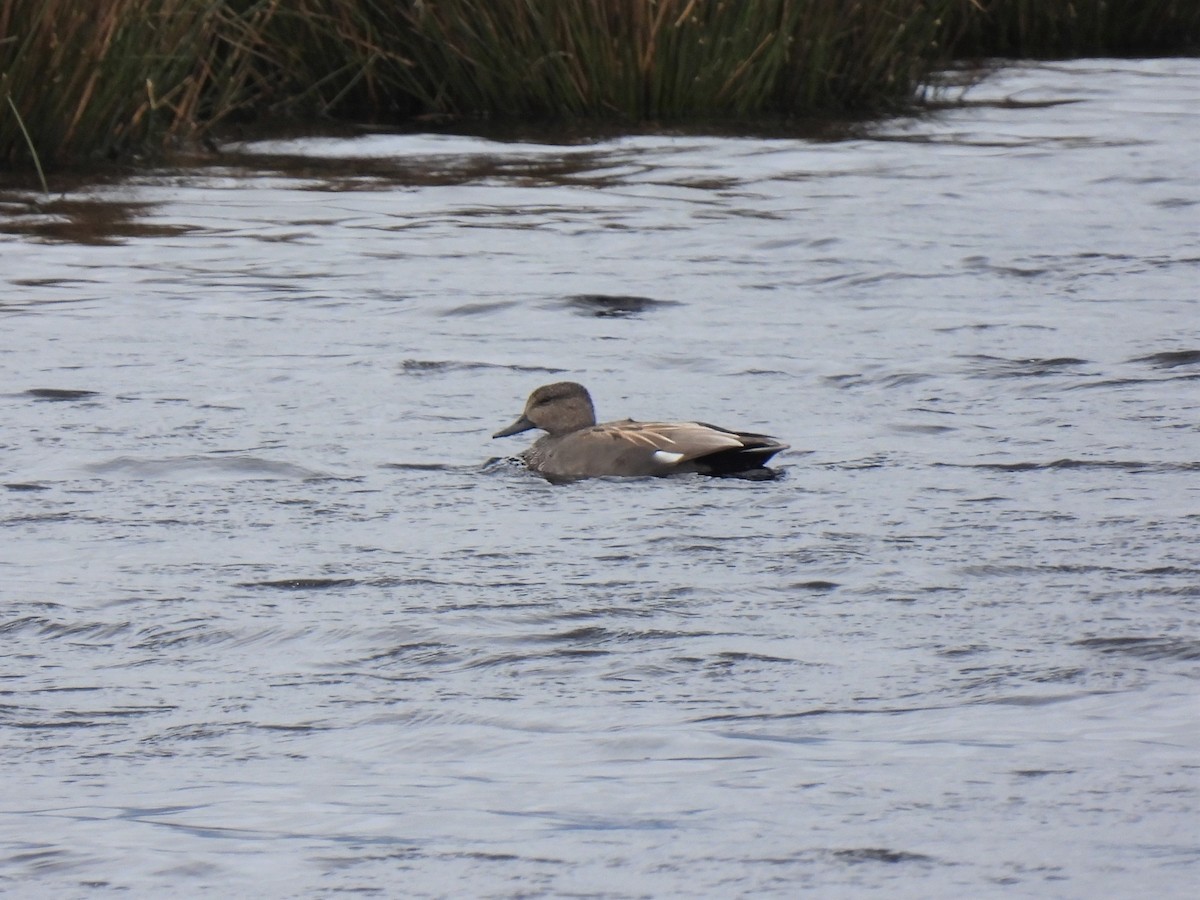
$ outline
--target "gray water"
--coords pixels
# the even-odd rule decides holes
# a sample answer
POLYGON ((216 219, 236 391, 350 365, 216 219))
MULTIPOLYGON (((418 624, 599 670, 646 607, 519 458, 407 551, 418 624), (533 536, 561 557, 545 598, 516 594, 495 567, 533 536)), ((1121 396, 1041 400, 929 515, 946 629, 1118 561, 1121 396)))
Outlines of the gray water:
POLYGON ((17 896, 797 897, 1190 897, 1200 873, 1200 153, 1200 60, 1048 63, 1004 68, 940 114, 884 122, 845 140, 640 135, 565 145, 425 134, 300 139, 226 146, 216 158, 94 185, 40 207, 11 189, 1 198, 0 681, 0 889, 17 896), (789 441, 777 480, 598 480, 554 487, 507 460, 530 436, 491 441, 537 385, 569 377, 589 385, 603 418, 695 418, 789 441))

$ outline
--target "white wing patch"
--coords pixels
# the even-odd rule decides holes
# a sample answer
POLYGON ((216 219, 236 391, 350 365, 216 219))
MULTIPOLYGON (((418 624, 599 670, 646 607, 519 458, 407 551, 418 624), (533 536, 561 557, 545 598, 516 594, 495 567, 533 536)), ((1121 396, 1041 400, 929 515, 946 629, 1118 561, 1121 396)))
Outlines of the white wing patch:
POLYGON ((663 450, 656 450, 652 455, 658 461, 670 465, 675 464, 684 459, 685 454, 663 450))

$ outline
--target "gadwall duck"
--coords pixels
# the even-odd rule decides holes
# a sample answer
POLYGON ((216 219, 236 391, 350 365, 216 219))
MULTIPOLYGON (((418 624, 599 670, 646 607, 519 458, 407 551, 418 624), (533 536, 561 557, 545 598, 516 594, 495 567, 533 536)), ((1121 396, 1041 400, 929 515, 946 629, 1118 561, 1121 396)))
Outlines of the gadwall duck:
POLYGON ((612 476, 664 476, 683 473, 726 475, 765 471, 765 462, 789 446, 767 435, 737 432, 698 422, 679 423, 623 421, 597 424, 591 398, 584 386, 570 381, 541 386, 530 395, 522 415, 511 425, 493 434, 494 439, 538 428, 547 432, 520 456, 528 467, 555 483, 591 477, 612 476))

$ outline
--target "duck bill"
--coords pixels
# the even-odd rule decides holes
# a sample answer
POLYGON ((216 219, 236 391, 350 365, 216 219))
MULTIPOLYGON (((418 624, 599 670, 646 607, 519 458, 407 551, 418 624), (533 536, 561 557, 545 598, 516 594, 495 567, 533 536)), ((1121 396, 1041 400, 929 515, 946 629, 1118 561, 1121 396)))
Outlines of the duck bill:
POLYGON ((507 427, 498 431, 493 435, 493 439, 504 437, 524 432, 538 427, 523 415, 507 427))

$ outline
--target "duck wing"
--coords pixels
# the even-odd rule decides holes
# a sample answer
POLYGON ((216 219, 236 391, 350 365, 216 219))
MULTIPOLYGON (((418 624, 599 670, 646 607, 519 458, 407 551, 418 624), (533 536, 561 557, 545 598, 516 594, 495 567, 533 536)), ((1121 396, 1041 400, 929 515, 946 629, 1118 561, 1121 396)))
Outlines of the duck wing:
POLYGON ((617 442, 640 448, 671 464, 677 464, 716 452, 741 448, 743 445, 736 434, 699 423, 640 422, 629 420, 598 425, 594 429, 617 442))
POLYGON ((693 470, 705 471, 707 466, 688 466, 692 461, 719 458, 725 463, 738 460, 742 465, 759 465, 787 446, 767 435, 737 432, 700 422, 641 422, 627 420, 596 426, 595 430, 603 433, 616 441, 643 448, 663 464, 675 467, 680 471, 693 470))
POLYGON ((601 476, 662 476, 683 473, 720 475, 762 470, 767 460, 787 446, 769 436, 736 432, 699 422, 641 422, 627 420, 592 426, 563 435, 545 435, 523 454, 528 466, 554 482, 601 476))

